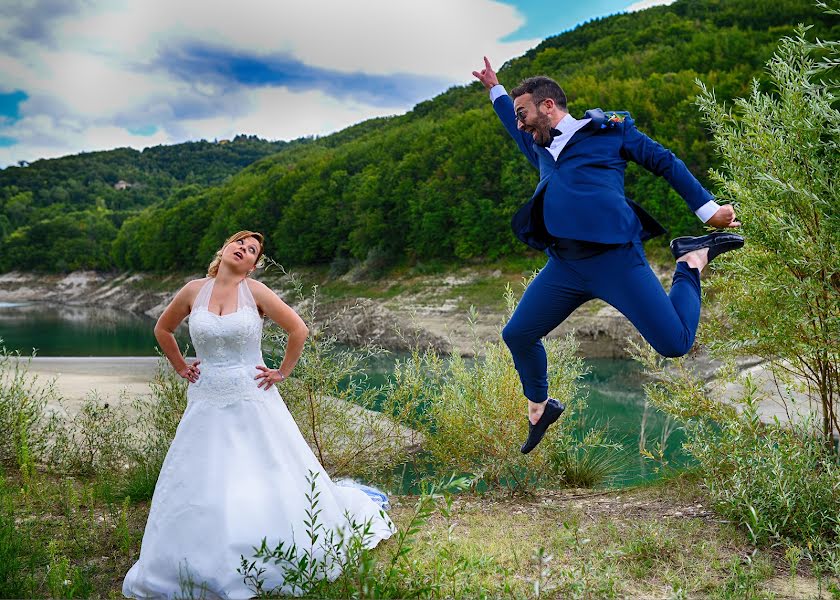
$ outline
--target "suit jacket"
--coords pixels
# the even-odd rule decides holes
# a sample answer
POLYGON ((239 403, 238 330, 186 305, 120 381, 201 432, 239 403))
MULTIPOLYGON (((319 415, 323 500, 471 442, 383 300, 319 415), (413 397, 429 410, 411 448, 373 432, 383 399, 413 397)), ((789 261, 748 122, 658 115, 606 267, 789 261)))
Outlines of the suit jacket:
POLYGON ((588 110, 584 117, 592 120, 575 133, 555 160, 547 149, 535 144, 532 135, 518 129, 511 97, 505 94, 496 99, 493 106, 499 118, 524 155, 540 173, 540 180, 531 199, 517 211, 512 220, 512 228, 517 238, 535 249, 542 250, 551 244, 553 238, 564 238, 608 244, 626 243, 638 239, 644 240, 665 233, 665 229, 643 209, 625 196, 624 175, 628 159, 636 162, 655 174, 664 177, 694 212, 714 197, 699 182, 673 153, 637 130, 630 114, 622 111, 623 121, 610 121, 601 109, 588 110))

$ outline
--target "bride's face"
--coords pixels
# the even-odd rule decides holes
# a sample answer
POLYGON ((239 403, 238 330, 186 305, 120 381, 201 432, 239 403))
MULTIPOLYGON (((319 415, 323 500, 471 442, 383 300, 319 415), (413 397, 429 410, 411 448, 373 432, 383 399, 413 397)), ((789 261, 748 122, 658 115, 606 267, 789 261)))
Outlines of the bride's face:
POLYGON ((237 273, 247 273, 253 270, 258 258, 261 249, 258 241, 253 237, 248 237, 229 243, 224 249, 222 255, 222 263, 227 265, 237 273))

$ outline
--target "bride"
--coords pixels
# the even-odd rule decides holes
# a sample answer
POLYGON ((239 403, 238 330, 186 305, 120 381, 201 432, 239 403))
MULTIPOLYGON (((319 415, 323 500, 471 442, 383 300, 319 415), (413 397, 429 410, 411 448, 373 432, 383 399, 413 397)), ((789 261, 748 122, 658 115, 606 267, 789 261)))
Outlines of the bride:
MULTIPOLYGON (((247 598, 254 595, 237 572, 242 556, 250 560, 263 537, 270 549, 279 543, 308 545, 306 520, 309 503, 305 496, 314 480, 319 494, 319 520, 327 530, 341 531, 351 518, 355 523, 371 523, 365 546, 372 547, 395 531, 392 522, 362 490, 333 484, 303 438, 275 386, 288 377, 300 356, 309 330, 299 316, 265 285, 249 278, 263 253, 263 235, 244 230, 229 237, 210 265, 207 277, 185 284, 159 318, 154 331, 160 347, 178 374, 189 381, 186 409, 162 467, 151 504, 139 559, 124 578, 123 595, 138 598, 183 596, 185 580, 196 583, 208 597, 247 598), (277 370, 265 367, 260 347, 263 316, 269 317, 289 333, 285 357, 277 370), (172 333, 186 316, 198 360, 187 365, 172 333)), ((264 589, 283 586, 283 568, 267 562, 264 589)))

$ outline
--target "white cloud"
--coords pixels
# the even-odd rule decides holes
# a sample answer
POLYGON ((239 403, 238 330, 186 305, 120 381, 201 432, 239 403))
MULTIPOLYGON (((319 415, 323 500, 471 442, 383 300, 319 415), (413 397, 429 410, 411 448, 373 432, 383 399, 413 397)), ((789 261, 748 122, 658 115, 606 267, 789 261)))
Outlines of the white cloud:
POLYGON ((403 112, 411 108, 411 101, 377 99, 376 107, 361 100, 330 98, 324 91, 234 86, 166 72, 166 53, 189 45, 219 48, 243 56, 285 56, 313 67, 336 72, 383 76, 405 75, 431 78, 449 84, 468 83, 486 54, 496 66, 534 46, 539 40, 499 42, 522 25, 524 19, 513 7, 491 0, 425 0, 421 2, 399 2, 392 0, 323 0, 317 4, 288 0, 237 0, 236 4, 198 0, 155 0, 111 2, 101 1, 81 3, 77 13, 67 10, 52 18, 33 9, 27 11, 9 10, 0 21, 0 41, 8 51, 0 53, 0 93, 22 90, 30 97, 20 106, 21 121, 0 129, 0 135, 18 140, 15 146, 0 149, 0 165, 69 153, 128 145, 136 147, 201 138, 222 138, 244 132, 272 139, 288 139, 311 134, 325 134, 371 117, 403 112), (127 129, 155 126, 158 133, 150 137, 131 135, 127 129), (23 28, 36 33, 15 40, 10 37, 23 28), (23 14, 34 26, 15 22, 23 14))
POLYGON ((287 53, 310 65, 351 73, 387 74, 404 73, 442 77, 455 80, 467 79, 476 62, 484 54, 504 59, 521 54, 540 40, 529 40, 503 43, 499 40, 523 24, 524 18, 513 7, 490 0, 426 0, 419 2, 384 0, 323 0, 313 3, 285 0, 237 0, 235 7, 228 3, 199 0, 145 0, 103 10, 64 25, 63 34, 84 42, 85 46, 119 53, 139 60, 148 59, 163 45, 177 41, 200 40, 258 54, 287 53))
POLYGON ((152 136, 139 136, 131 134, 123 128, 112 126, 86 126, 80 122, 66 119, 58 120, 46 115, 22 118, 6 134, 19 140, 19 144, 11 147, 0 147, 0 165, 7 166, 22 160, 32 161, 41 158, 51 158, 83 152, 112 149, 119 147, 132 147, 138 149, 159 144, 175 142, 163 132, 158 132, 152 136))
POLYGON ((191 139, 230 138, 240 133, 255 134, 271 139, 292 139, 313 134, 327 134, 369 118, 404 112, 404 107, 395 106, 391 108, 374 107, 354 102, 341 102, 319 91, 297 93, 281 88, 270 88, 266 87, 251 91, 243 100, 249 103, 248 109, 239 116, 233 117, 222 115, 201 119, 188 119, 179 123, 187 137, 191 139))
POLYGON ((668 5, 672 4, 676 0, 642 0, 632 4, 623 10, 627 12, 633 12, 643 10, 655 6, 664 5, 668 5))

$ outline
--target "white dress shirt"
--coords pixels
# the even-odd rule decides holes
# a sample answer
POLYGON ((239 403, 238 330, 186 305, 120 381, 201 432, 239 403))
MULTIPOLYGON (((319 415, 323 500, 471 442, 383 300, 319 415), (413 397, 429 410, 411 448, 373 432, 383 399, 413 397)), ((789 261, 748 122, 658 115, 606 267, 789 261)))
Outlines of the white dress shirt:
MULTIPOLYGON (((566 114, 554 128, 560 131, 560 135, 553 138, 551 144, 546 148, 556 161, 563 149, 576 132, 591 121, 589 118, 577 120, 569 114, 566 114)), ((717 211, 721 207, 713 200, 711 200, 695 211, 695 215, 704 223, 708 221, 717 211)), ((508 94, 503 86, 500 83, 489 90, 491 102, 493 102, 501 96, 508 94)))

